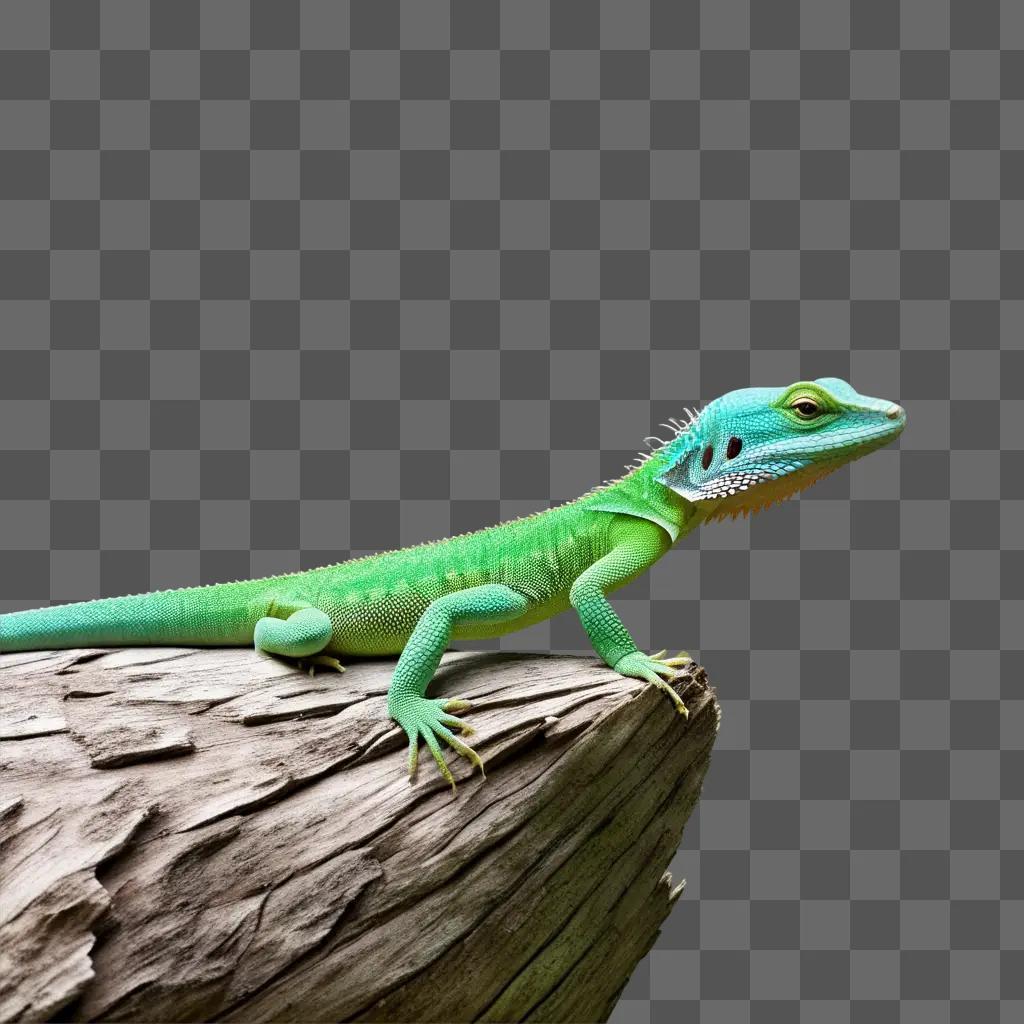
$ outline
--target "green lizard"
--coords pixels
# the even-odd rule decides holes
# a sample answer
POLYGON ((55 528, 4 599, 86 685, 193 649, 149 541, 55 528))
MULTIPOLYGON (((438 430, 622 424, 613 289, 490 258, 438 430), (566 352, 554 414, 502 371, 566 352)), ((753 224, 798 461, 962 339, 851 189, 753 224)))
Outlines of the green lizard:
POLYGON ((687 709, 668 681, 690 658, 682 652, 672 659, 640 652, 606 596, 642 573, 701 522, 752 512, 788 497, 841 466, 895 439, 906 425, 904 409, 888 401, 862 396, 840 378, 824 378, 780 388, 750 388, 732 391, 669 425, 671 439, 647 438, 653 443, 619 479, 603 483, 574 501, 475 532, 292 574, 74 603, 0 615, 0 651, 131 645, 247 646, 297 660, 312 671, 317 664, 343 671, 337 656, 399 655, 388 693, 388 712, 408 736, 410 780, 414 776, 419 740, 425 741, 445 778, 455 787, 439 739, 483 769, 482 760, 452 730, 468 735, 473 729, 453 714, 470 708, 467 700, 428 698, 425 692, 450 641, 494 637, 541 621, 571 607, 576 610, 597 654, 620 675, 647 681, 665 691, 681 714, 687 709))

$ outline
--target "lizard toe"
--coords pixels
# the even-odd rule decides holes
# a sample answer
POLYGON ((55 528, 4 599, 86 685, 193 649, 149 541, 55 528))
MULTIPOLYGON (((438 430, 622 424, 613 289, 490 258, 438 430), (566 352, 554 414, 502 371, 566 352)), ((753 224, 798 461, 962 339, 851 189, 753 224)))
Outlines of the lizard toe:
POLYGON ((473 735, 476 730, 472 725, 457 717, 449 715, 442 715, 439 719, 440 724, 449 728, 457 729, 465 736, 473 735))
POLYGON ((435 734, 435 728, 422 722, 419 727, 419 734, 427 744, 442 775, 451 786, 453 795, 456 795, 456 782, 446 762, 435 734))

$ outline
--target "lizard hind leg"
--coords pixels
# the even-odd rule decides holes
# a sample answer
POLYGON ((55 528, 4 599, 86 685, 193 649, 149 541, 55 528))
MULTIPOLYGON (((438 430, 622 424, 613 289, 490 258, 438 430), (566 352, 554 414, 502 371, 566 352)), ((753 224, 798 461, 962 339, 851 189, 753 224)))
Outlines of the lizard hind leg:
POLYGON ((298 660, 302 667, 308 667, 311 675, 318 665, 344 671, 337 659, 320 653, 330 641, 334 629, 329 617, 323 610, 306 606, 295 611, 285 619, 268 616, 259 619, 254 629, 254 645, 258 650, 298 660))

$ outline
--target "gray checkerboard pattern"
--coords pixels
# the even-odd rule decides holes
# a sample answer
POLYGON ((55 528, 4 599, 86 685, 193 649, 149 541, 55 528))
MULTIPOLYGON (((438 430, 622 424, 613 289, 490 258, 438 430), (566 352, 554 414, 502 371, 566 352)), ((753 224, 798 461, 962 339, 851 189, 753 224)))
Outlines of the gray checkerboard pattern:
MULTIPOLYGON (((616 604, 642 647, 690 647, 708 666, 725 708, 721 733, 702 801, 673 867, 690 887, 618 1002, 614 1022, 1003 1022, 1024 1020, 1024 7, 1020 0, 350 0, 4 0, 0 5, 0 610, 296 569, 481 526, 573 496, 616 473, 658 421, 735 387, 835 374, 907 406, 910 423, 900 442, 758 518, 702 529, 621 594, 616 604)), ((588 650, 577 620, 568 615, 502 641, 518 649, 588 650)))

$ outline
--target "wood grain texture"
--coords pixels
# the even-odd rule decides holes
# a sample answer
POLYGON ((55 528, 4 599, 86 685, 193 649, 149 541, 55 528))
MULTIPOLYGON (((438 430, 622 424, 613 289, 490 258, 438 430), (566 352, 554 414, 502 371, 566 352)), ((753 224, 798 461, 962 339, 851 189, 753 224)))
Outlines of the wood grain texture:
POLYGON ((0 664, 0 1020, 295 1021, 603 1021, 682 890, 666 872, 703 781, 721 714, 701 668, 690 665, 674 681, 691 712, 685 721, 657 689, 616 675, 593 658, 465 652, 446 655, 429 693, 471 699, 472 743, 487 763, 487 781, 448 750, 459 788, 455 799, 424 749, 415 785, 407 780, 405 735, 385 714, 392 659, 357 661, 345 673, 303 674, 283 661, 241 649, 138 648, 8 654, 0 664))

